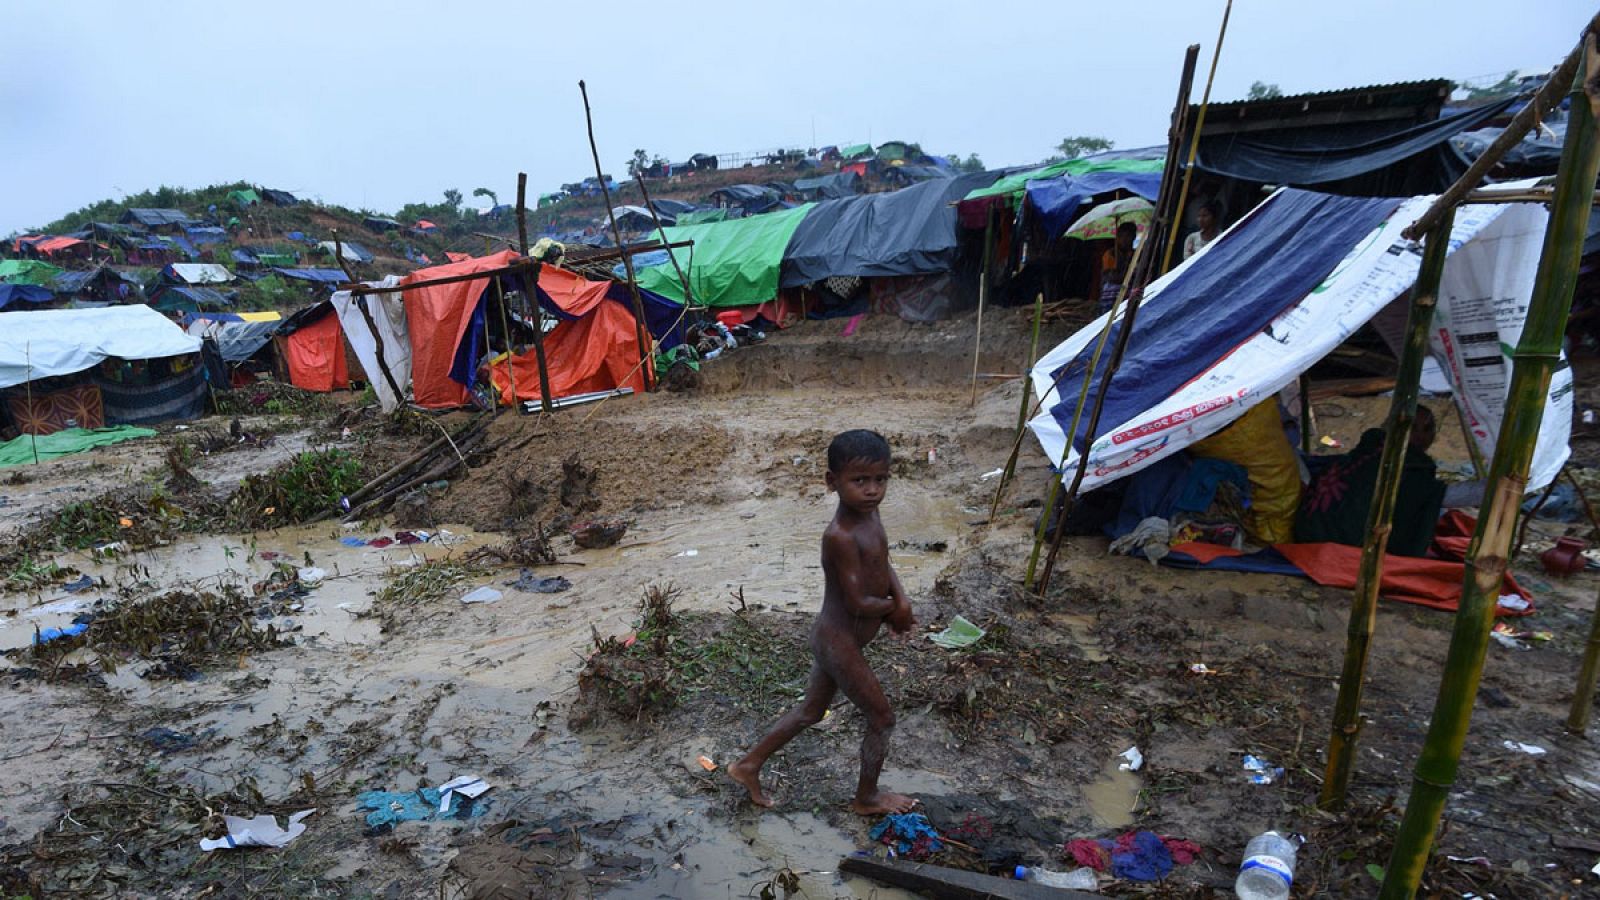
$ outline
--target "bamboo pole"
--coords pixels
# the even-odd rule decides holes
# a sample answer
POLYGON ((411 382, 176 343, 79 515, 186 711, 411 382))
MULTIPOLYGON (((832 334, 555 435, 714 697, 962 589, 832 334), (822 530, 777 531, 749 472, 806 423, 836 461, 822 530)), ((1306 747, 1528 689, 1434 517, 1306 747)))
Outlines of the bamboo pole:
MULTIPOLYGON (((505 295, 501 279, 495 278, 493 282, 501 319, 506 356, 508 382, 511 395, 511 406, 520 413, 523 408, 517 394, 515 376, 515 356, 506 306, 505 295)), ((498 405, 498 391, 494 394, 498 405)), ((491 377, 490 388, 494 387, 491 377)), ((486 330, 488 323, 486 314, 486 330)))
POLYGON ((1447 210, 1428 234, 1418 278, 1411 295, 1408 324, 1388 418, 1378 474, 1370 502, 1363 553, 1349 617, 1346 648, 1329 740, 1325 777, 1318 803, 1324 810, 1343 807, 1355 762, 1357 743, 1364 721, 1360 711, 1369 646, 1376 623, 1379 587, 1409 438, 1415 415, 1423 360, 1428 352, 1428 338, 1453 225, 1453 211, 1447 210))
POLYGON ((1443 809, 1454 783, 1478 688, 1518 507, 1524 492, 1553 370, 1560 357, 1560 346, 1573 295, 1600 156, 1594 105, 1600 101, 1600 87, 1585 74, 1600 71, 1600 55, 1592 32, 1585 37, 1584 58, 1572 87, 1571 109, 1557 181, 1557 198, 1550 216, 1523 332, 1515 354, 1505 410, 1489 474, 1489 489, 1466 558, 1466 577, 1428 734, 1415 767, 1412 789, 1381 889, 1382 900, 1404 900, 1413 896, 1420 883, 1443 809))
POLYGON ((682 287, 684 297, 683 305, 687 310, 692 304, 692 298, 690 284, 686 274, 680 266, 675 255, 671 250, 672 245, 665 233, 663 224, 649 196, 642 173, 636 172, 635 175, 646 209, 650 212, 660 240, 660 246, 668 248, 668 256, 682 287))
POLYGON ((973 357, 971 396, 968 406, 975 406, 977 394, 977 375, 980 362, 983 316, 990 277, 993 246, 993 234, 996 216, 996 210, 993 204, 988 207, 984 238, 984 247, 978 297, 975 343, 973 357))
MULTIPOLYGON (((630 256, 623 252, 622 259, 626 273, 636 321, 636 337, 638 344, 642 374, 646 390, 653 390, 655 383, 653 369, 650 363, 651 347, 645 330, 645 314, 630 256)), ((624 247, 599 157, 593 129, 591 110, 584 81, 580 79, 579 84, 584 106, 588 136, 596 172, 614 239, 620 249, 624 247)))
MULTIPOLYGON (((1600 603, 1597 603, 1595 614, 1591 617, 1591 625, 1566 727, 1569 732, 1580 736, 1586 733, 1597 683, 1600 679, 1600 603)), ((1593 527, 1600 534, 1600 521, 1581 486, 1570 470, 1566 468, 1565 473, 1578 496, 1593 527)))
MULTIPOLYGON (((544 344, 544 310, 537 297, 537 269, 531 281, 524 277, 524 296, 534 310, 534 347, 540 384, 540 399, 542 412, 549 413, 553 411, 546 354, 544 344)), ((518 180, 516 216, 517 220, 520 251, 523 257, 531 257, 526 220, 526 196, 527 174, 518 172, 518 180)), ((526 409, 519 402, 518 410, 526 409)))
MULTIPOLYGON (((1039 334, 1042 320, 1044 297, 1042 292, 1036 295, 1035 313, 1033 322, 1029 354, 1021 378, 1020 402, 1016 432, 1019 438, 1025 429, 1028 416, 1028 402, 1031 391, 1031 370, 1037 358, 1039 334)), ((996 517, 1001 497, 1009 480, 1014 473, 1019 456, 1021 441, 1016 440, 1001 474, 992 504, 989 518, 991 522, 996 517)))
MULTIPOLYGON (((1199 50, 1198 44, 1187 47, 1177 98, 1169 127, 1169 142, 1155 214, 1146 240, 1140 244, 1125 276, 1080 387, 1079 398, 1056 471, 1061 473, 1071 452, 1088 397, 1088 391, 1120 308, 1124 322, 1123 339, 1118 341, 1121 347, 1132 327, 1139 294, 1129 291, 1134 284, 1142 291, 1154 266, 1155 254, 1147 251, 1165 233, 1175 235, 1178 221, 1172 211, 1182 202, 1178 190, 1177 163, 1188 128, 1188 101, 1199 50)), ((1046 588, 1063 535, 1065 521, 1085 471, 1090 447, 1085 447, 1073 485, 1058 511, 1054 503, 1061 486, 1061 477, 1052 478, 1036 530, 1026 570, 1024 589, 1033 590, 1036 571, 1049 523, 1053 517, 1059 523, 1039 589, 1041 596, 1046 588)), ((1101 387, 1107 385, 1119 358, 1115 352, 1101 387)), ((1091 436, 1098 423, 1098 408, 1090 429, 1091 436)), ((1208 81, 1206 92, 1207 97, 1212 83, 1208 81)))
POLYGON ((1175 248, 1194 167, 1194 163, 1208 108, 1210 95, 1231 12, 1232 0, 1227 0, 1219 31, 1218 42, 1215 46, 1206 84, 1193 130, 1182 180, 1182 186, 1176 200, 1176 210, 1171 220, 1159 271, 1163 274, 1170 270, 1172 257, 1175 248))

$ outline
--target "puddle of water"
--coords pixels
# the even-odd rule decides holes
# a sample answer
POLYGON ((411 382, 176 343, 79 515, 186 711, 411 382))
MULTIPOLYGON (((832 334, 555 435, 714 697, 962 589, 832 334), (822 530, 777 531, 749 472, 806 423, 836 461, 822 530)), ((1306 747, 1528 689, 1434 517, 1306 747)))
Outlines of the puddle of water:
MULTIPOLYGON (((162 591, 185 585, 203 588, 230 581, 247 585, 268 578, 277 562, 303 567, 309 563, 328 573, 300 602, 304 606, 289 617, 314 644, 370 644, 378 638, 378 623, 355 617, 370 606, 373 595, 390 581, 393 568, 464 553, 493 540, 461 526, 445 526, 436 533, 451 533, 443 540, 382 548, 345 546, 339 540, 346 537, 375 538, 378 534, 345 529, 333 522, 244 535, 201 536, 119 557, 96 557, 88 553, 70 553, 57 560, 113 586, 135 578, 155 583, 162 591), (278 554, 276 559, 264 559, 262 553, 278 554)), ((74 595, 57 587, 37 595, 0 595, 0 650, 24 647, 32 640, 35 628, 63 627, 98 598, 112 596, 114 590, 96 588, 74 595)))
POLYGON ((1093 615, 1080 614, 1051 613, 1052 622, 1066 629, 1072 635, 1072 642, 1089 662, 1103 662, 1107 657, 1102 645, 1092 632, 1097 620, 1093 615))
POLYGON ((1085 805, 1098 824, 1105 829, 1121 829, 1133 824, 1133 812, 1143 782, 1136 773, 1118 768, 1123 761, 1119 758, 1110 761, 1104 766, 1098 780, 1081 788, 1085 805))

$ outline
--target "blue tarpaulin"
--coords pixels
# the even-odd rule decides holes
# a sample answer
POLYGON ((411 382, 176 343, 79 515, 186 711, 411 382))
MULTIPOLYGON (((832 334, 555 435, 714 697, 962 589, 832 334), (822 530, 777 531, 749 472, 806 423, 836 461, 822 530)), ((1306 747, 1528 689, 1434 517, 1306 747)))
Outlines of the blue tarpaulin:
POLYGON ((1151 201, 1156 201, 1162 177, 1160 172, 1129 172, 1099 171, 1077 176, 1065 175, 1060 177, 1028 182, 1025 189, 1028 204, 1052 238, 1059 235, 1070 225, 1081 206, 1095 196, 1117 190, 1125 190, 1151 201))
MULTIPOLYGON (((1316 287, 1360 240, 1395 210, 1402 201, 1394 198, 1350 198, 1289 189, 1273 196, 1207 249, 1206 265, 1187 268, 1140 307, 1124 358, 1107 394, 1097 438, 1155 405, 1217 362, 1316 287)), ((1062 399, 1050 412, 1064 431, 1070 429, 1080 387, 1092 350, 1092 346, 1052 373, 1062 399)), ((1087 416, 1072 439, 1080 452, 1086 447, 1087 416)), ((1107 367, 1098 366, 1089 394, 1095 396, 1107 367)), ((1112 327, 1109 343, 1114 347, 1124 326, 1120 321, 1112 327)))
POLYGON ((320 283, 335 284, 346 282, 347 277, 342 270, 323 268, 298 268, 278 267, 272 270, 286 278, 320 283))
POLYGON ((22 284, 0 283, 0 310, 15 303, 34 304, 48 302, 54 299, 54 295, 49 289, 39 286, 22 284))

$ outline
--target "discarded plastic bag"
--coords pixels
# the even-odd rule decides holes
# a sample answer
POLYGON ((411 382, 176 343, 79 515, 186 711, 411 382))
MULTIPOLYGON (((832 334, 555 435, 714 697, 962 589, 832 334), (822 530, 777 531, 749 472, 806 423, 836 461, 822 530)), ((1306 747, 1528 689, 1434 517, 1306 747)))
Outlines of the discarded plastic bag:
POLYGON ((929 640, 947 649, 958 649, 970 646, 983 638, 987 634, 984 630, 957 614, 943 631, 929 635, 929 640))
POLYGON ((1252 755, 1246 754, 1243 760, 1243 766, 1250 782, 1261 785, 1268 785, 1283 777, 1285 770, 1281 767, 1274 767, 1268 762, 1252 755))
POLYGON ((536 593, 556 593, 566 591, 572 587, 571 581, 563 576, 538 576, 529 570, 523 569, 519 578, 515 580, 504 582, 505 586, 511 587, 522 591, 536 593))
POLYGON ((248 819, 231 816, 223 816, 227 832, 224 837, 216 839, 203 839, 198 843, 203 851, 254 846, 281 848, 302 834, 307 826, 301 821, 317 810, 310 809, 295 813, 288 818, 286 828, 279 826, 274 815, 264 814, 248 819))
POLYGON ((461 597, 462 604, 491 603, 500 600, 503 595, 499 590, 486 586, 482 586, 461 597))

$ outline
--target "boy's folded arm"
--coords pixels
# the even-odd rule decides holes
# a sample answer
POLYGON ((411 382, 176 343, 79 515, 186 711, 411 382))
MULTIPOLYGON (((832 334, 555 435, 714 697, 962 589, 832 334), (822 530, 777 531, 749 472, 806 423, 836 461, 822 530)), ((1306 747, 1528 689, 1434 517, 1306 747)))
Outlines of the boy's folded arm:
POLYGON ((831 557, 841 596, 847 608, 854 615, 862 617, 884 618, 896 609, 895 598, 867 596, 863 586, 861 553, 853 538, 846 535, 828 535, 824 542, 825 552, 831 557))

